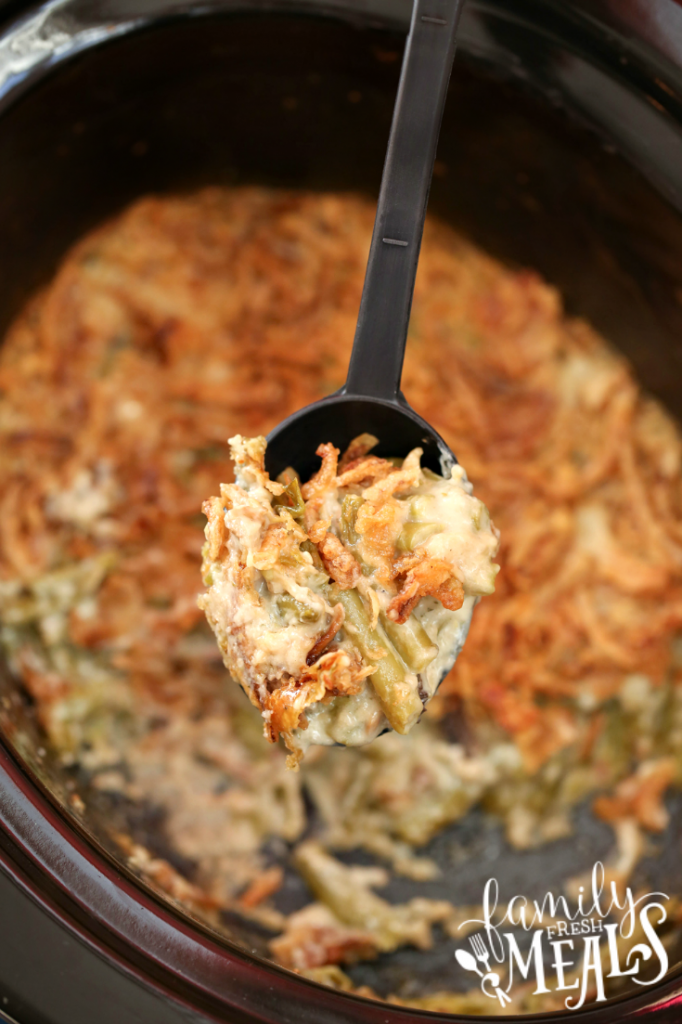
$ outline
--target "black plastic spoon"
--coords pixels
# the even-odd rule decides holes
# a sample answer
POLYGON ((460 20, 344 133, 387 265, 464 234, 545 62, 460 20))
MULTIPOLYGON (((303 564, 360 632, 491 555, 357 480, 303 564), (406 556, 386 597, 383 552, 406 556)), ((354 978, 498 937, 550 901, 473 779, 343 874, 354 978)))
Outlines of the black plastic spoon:
POLYGON ((268 437, 266 465, 272 478, 292 465, 305 480, 320 466, 314 450, 323 442, 331 442, 343 451, 352 439, 362 433, 371 433, 381 440, 373 453, 388 456, 403 456, 416 446, 424 449, 422 464, 447 476, 456 459, 441 437, 411 408, 399 390, 414 286, 439 132, 455 50, 457 24, 463 0, 414 0, 410 31, 408 35, 383 174, 370 252, 347 379, 343 389, 293 414, 276 427, 268 437))

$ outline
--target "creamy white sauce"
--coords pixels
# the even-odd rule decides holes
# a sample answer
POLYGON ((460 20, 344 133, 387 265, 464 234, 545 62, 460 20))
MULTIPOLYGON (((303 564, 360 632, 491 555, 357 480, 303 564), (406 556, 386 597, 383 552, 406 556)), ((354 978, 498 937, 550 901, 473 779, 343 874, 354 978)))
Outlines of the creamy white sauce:
POLYGON ((463 647, 469 630, 474 608, 478 601, 477 596, 465 596, 462 607, 455 611, 446 610, 436 599, 427 597, 421 600, 413 613, 423 626, 429 637, 439 649, 436 657, 421 674, 422 684, 429 698, 433 696, 442 680, 452 668, 463 647))
MULTIPOLYGON (((492 592, 498 568, 492 561, 499 542, 485 506, 474 496, 464 470, 456 464, 449 480, 420 474, 414 452, 401 484, 383 485, 345 490, 330 486, 316 512, 317 518, 348 544, 347 553, 359 559, 364 574, 355 586, 363 601, 373 637, 367 650, 348 605, 349 618, 333 638, 333 647, 371 666, 371 644, 383 646, 395 660, 374 689, 371 674, 360 682, 360 693, 331 697, 305 706, 305 726, 293 730, 296 749, 304 750, 312 745, 365 745, 389 727, 397 708, 400 732, 408 732, 453 665, 464 644, 478 597, 492 592), (423 566, 425 581, 446 562, 452 585, 459 579, 465 595, 461 608, 449 611, 435 597, 423 596, 412 611, 414 627, 421 626, 437 652, 417 676, 401 658, 396 643, 409 659, 428 660, 427 639, 409 631, 391 640, 376 616, 387 615, 400 587, 409 585, 410 565, 423 566), (349 493, 371 503, 363 526, 359 517, 350 537, 342 530, 341 501, 349 493), (391 562, 384 539, 376 543, 370 529, 389 530, 389 549, 395 551, 391 562), (400 569, 401 552, 407 555, 406 568, 400 569), (390 571, 405 583, 391 583, 390 571), (427 528, 423 539, 419 539, 421 523, 427 528), (378 693, 387 701, 385 710, 378 693)), ((244 687, 268 702, 268 688, 280 680, 290 687, 307 669, 307 659, 333 614, 327 574, 315 567, 314 559, 300 548, 292 520, 287 558, 265 538, 269 528, 283 529, 262 469, 237 463, 237 487, 227 489, 229 507, 224 516, 228 554, 210 565, 211 583, 201 603, 218 638, 228 666, 244 687), (281 601, 288 594, 308 610, 305 617, 281 601)), ((259 441, 245 443, 255 452, 259 441)))
POLYGON ((308 728, 304 730, 298 729, 295 734, 302 747, 306 748, 312 745, 327 745, 339 744, 350 746, 359 746, 370 742, 389 726, 378 698, 368 683, 362 692, 356 695, 345 697, 338 697, 328 705, 321 703, 307 709, 308 728))

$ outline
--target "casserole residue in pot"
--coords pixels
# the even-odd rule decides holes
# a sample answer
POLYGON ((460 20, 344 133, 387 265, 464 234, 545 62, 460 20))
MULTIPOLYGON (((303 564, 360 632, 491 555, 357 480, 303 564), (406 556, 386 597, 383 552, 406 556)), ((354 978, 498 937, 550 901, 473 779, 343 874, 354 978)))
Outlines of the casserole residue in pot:
MULTIPOLYGON (((348 989, 354 961, 409 944, 425 950, 442 934, 455 934, 468 909, 422 894, 397 904, 374 891, 394 872, 425 885, 438 871, 421 847, 477 805, 499 818, 515 848, 534 847, 571 831, 573 807, 585 799, 615 833, 609 876, 627 880, 652 835, 668 827, 665 794, 680 783, 682 739, 679 632, 682 622, 682 445, 678 427, 658 403, 642 393, 628 366, 585 322, 564 315, 558 294, 531 272, 504 268, 434 219, 427 221, 402 384, 407 398, 457 453, 502 535, 497 591, 478 607, 465 648, 419 724, 408 736, 386 735, 364 749, 312 749, 298 773, 285 772, 283 750, 264 741, 258 714, 229 681, 197 602, 203 533, 201 502, 232 477, 225 440, 235 434, 263 435, 293 411, 340 387, 348 363, 374 216, 373 204, 358 197, 248 189, 210 189, 190 196, 143 199, 79 243, 10 329, 0 353, 0 612, 2 645, 58 757, 128 810, 128 827, 114 837, 132 864, 156 887, 228 931, 231 913, 258 923, 280 963, 348 989), (280 900, 282 881, 292 864, 309 886, 308 902, 291 915, 280 900), (382 867, 351 867, 338 858, 355 849, 379 858, 382 867), (141 806, 155 809, 159 843, 136 826, 141 806), (456 743, 447 738, 453 714, 463 724, 456 743)), ((458 1012, 491 1012, 481 992, 449 993, 449 970, 438 993, 402 995, 410 1004, 458 1012)), ((554 996, 533 997, 531 986, 518 985, 511 1010, 552 1009, 554 996)))

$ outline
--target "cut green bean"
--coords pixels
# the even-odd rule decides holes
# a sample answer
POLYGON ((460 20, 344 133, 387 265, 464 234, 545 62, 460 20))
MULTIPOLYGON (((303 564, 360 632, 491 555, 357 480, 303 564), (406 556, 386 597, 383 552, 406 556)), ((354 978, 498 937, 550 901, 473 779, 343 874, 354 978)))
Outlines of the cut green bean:
POLYGON ((358 539, 358 534, 356 533, 355 526, 358 512, 364 500, 360 495, 348 494, 343 499, 341 510, 341 532, 343 541, 348 545, 352 545, 356 543, 358 539))
POLYGON ((275 497, 272 506, 278 510, 281 508, 288 510, 294 519, 300 519, 304 516, 305 507, 298 478, 294 477, 287 485, 284 491, 281 495, 275 497))
POLYGON ((321 612, 299 601, 290 594, 281 594, 276 596, 275 601, 278 611, 283 615, 290 614, 294 614, 297 619, 304 622, 309 622, 318 621, 321 612))
POLYGON ((325 568, 318 550, 315 544, 309 540, 305 540, 300 545, 300 549, 310 554, 315 567, 327 576, 325 568))
POLYGON ((421 623, 412 614, 403 625, 393 622, 383 611, 380 615, 381 624, 396 650, 409 669, 419 675, 434 659, 438 653, 438 647, 433 644, 421 623))
POLYGON ((391 727, 397 732, 405 734, 420 715, 423 708, 416 687, 412 687, 406 678, 405 669, 381 626, 373 629, 361 598, 356 590, 342 590, 334 585, 332 589, 333 601, 342 604, 346 617, 344 626, 365 659, 376 664, 375 670, 369 678, 391 727), (384 657, 377 658, 383 649, 384 657))
POLYGON ((278 475, 277 480, 278 482, 287 486, 293 481, 297 480, 300 486, 300 477, 297 471, 292 466, 288 466, 278 475))
POLYGON ((341 603, 344 608, 345 616, 345 625, 362 655, 371 662, 388 662, 395 661, 394 675, 400 673, 400 667, 395 655, 391 654, 390 644, 384 644, 379 637, 378 631, 372 629, 364 604, 357 590, 343 590, 335 584, 331 588, 331 594, 330 603, 341 603), (385 650, 386 656, 381 656, 385 650))
MULTIPOLYGON (((355 869, 341 863, 322 849, 317 842, 309 840, 302 843, 296 848, 294 856, 296 866, 316 898, 331 909, 335 916, 348 925, 370 931, 382 952, 389 952, 404 944, 413 944, 423 947, 429 940, 425 936, 423 910, 421 917, 415 901, 405 904, 392 904, 375 893, 367 882, 359 881, 355 869)), ((442 916, 449 912, 444 905, 442 916)))
POLYGON ((398 538, 396 545, 399 551, 406 552, 411 552, 418 546, 426 541, 432 536, 443 531, 444 527, 438 523, 416 522, 407 522, 404 526, 398 538))
MULTIPOLYGON (((370 929, 374 932, 383 932, 382 926, 386 910, 391 906, 366 887, 357 885, 346 865, 342 865, 319 847, 317 843, 308 841, 299 845, 295 852, 295 865, 317 899, 329 907, 340 920, 349 925, 370 929)), ((390 937, 381 934, 380 943, 387 949, 391 949, 390 937)))
POLYGON ((435 496, 432 494, 418 494, 411 499, 409 503, 410 509, 410 519, 420 523, 431 523, 434 521, 435 503, 435 496))

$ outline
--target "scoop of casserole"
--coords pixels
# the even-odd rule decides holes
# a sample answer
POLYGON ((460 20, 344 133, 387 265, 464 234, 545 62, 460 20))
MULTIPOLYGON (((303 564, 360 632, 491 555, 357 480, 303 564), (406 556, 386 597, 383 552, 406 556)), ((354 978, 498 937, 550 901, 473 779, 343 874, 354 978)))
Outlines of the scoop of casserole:
POLYGON ((198 599, 217 638, 227 668, 263 714, 266 736, 274 743, 281 735, 291 754, 288 764, 295 767, 311 744, 363 745, 388 728, 404 734, 412 728, 462 648, 477 599, 494 591, 498 534, 459 465, 448 479, 420 467, 421 449, 414 449, 404 460, 380 458, 369 453, 377 440, 365 434, 353 441, 341 460, 335 446, 323 443, 317 450, 323 464, 305 485, 291 469, 272 481, 264 469, 265 439, 236 436, 230 442, 236 479, 203 504, 208 519, 203 557, 204 594, 198 599))

